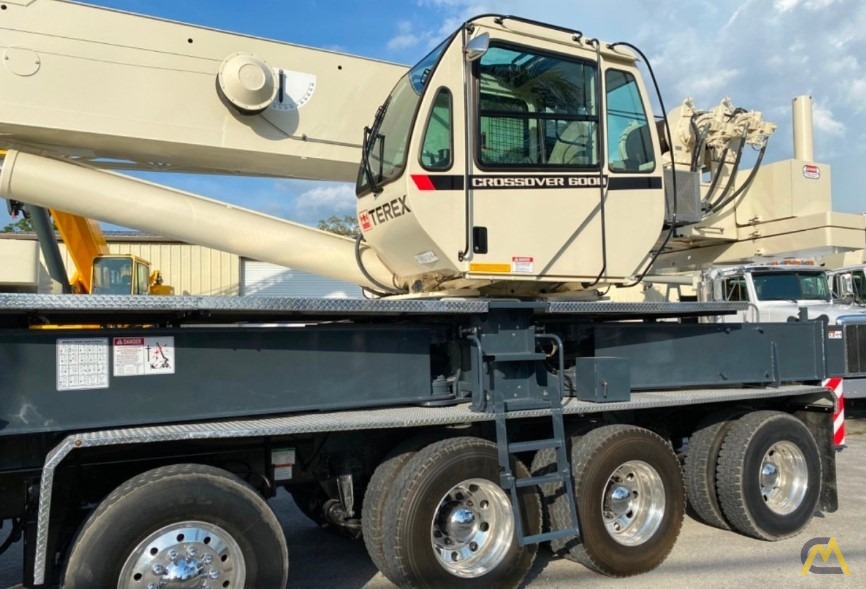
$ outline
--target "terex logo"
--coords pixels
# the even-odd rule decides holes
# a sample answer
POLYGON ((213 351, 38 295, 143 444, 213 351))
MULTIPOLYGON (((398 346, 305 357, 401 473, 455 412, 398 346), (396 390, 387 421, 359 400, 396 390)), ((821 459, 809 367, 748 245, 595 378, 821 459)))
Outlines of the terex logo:
POLYGON ((373 209, 361 211, 358 216, 361 229, 365 232, 388 221, 412 212, 407 203, 407 194, 392 200, 381 205, 373 209))

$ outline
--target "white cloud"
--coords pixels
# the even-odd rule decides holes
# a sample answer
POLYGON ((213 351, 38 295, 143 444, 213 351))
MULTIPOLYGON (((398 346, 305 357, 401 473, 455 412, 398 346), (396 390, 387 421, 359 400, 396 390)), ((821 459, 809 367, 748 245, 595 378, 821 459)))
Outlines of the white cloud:
POLYGON ((356 200, 354 186, 340 183, 329 183, 314 187, 301 192, 296 198, 292 210, 295 216, 292 220, 311 225, 316 225, 319 220, 324 219, 332 215, 341 216, 354 214, 356 200))
POLYGON ((419 35, 414 32, 411 22, 402 21, 397 24, 398 34, 390 39, 387 44, 387 48, 392 51, 398 51, 408 49, 418 44, 419 40, 419 35))
POLYGON ((695 96, 703 99, 707 97, 724 95, 732 86, 732 81, 740 74, 739 70, 731 69, 722 70, 702 73, 681 81, 677 86, 681 94, 695 96))
POLYGON ((827 108, 822 104, 818 103, 813 103, 813 126, 816 132, 821 132, 833 137, 838 137, 844 135, 846 130, 845 125, 835 118, 831 110, 827 108))
POLYGON ((861 113, 866 111, 866 78, 861 77, 860 79, 851 80, 848 92, 848 101, 855 112, 861 113))
POLYGON ((795 8, 801 0, 775 0, 774 4, 774 8, 778 11, 782 13, 787 12, 795 8))
POLYGON ((800 6, 801 6, 807 10, 813 11, 825 9, 838 1, 836 0, 775 0, 774 5, 777 11, 782 13, 791 11, 800 6))

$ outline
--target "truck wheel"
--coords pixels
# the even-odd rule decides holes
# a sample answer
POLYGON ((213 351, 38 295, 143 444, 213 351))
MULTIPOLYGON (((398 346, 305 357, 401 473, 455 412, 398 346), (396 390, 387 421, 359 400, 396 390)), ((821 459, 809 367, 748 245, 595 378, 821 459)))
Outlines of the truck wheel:
POLYGON ((210 466, 186 464, 157 468, 132 478, 113 491, 92 513, 79 532, 67 561, 61 586, 65 589, 91 589, 97 587, 128 589, 168 586, 208 586, 228 588, 259 587, 285 587, 288 573, 288 552, 280 524, 270 507, 254 489, 230 473, 210 466))
POLYGON ((727 434, 741 413, 723 413, 712 415, 700 422, 689 439, 688 447, 683 465, 688 506, 694 517, 711 526, 725 530, 732 529, 724 517, 717 493, 716 482, 717 465, 722 444, 727 434))
MULTIPOLYGON (((552 504, 557 501, 564 501, 564 486, 560 483, 546 483, 540 485, 543 522, 543 531, 547 532, 555 528, 551 524, 551 517, 550 512, 552 504)), ((542 449, 535 453, 531 466, 532 476, 543 476, 555 473, 557 469, 556 449, 542 449)), ((548 545, 554 553, 559 554, 566 550, 568 543, 574 540, 560 539, 552 539, 548 545)), ((582 434, 589 430, 585 428, 573 428, 568 429, 566 435, 570 442, 572 449, 582 434)), ((570 520, 566 517, 566 526, 570 525, 570 520)))
POLYGON ((385 555, 384 541, 386 535, 383 526, 383 516, 386 501, 393 490, 393 484, 397 475, 406 463, 414 456, 415 452, 406 450, 388 458, 377 467, 366 490, 363 501, 364 513, 362 520, 362 534, 367 551, 373 563, 388 579, 391 575, 388 568, 391 562, 385 555))
MULTIPOLYGON (((400 587, 437 588, 441 587, 488 588, 516 587, 530 569, 537 550, 537 545, 519 546, 509 495, 499 486, 499 468, 496 444, 478 438, 460 437, 433 443, 416 453, 397 475, 383 513, 382 527, 388 531, 384 543, 385 557, 391 561, 386 568, 390 580, 400 587)), ((537 492, 530 487, 519 493, 524 534, 537 534, 541 524, 540 504, 537 492)), ((522 478, 529 476, 526 467, 516 460, 512 463, 515 475, 522 478)))
POLYGON ((756 538, 773 541, 796 535, 809 523, 820 498, 821 476, 821 462, 817 444, 807 427, 798 419, 785 413, 770 411, 758 411, 746 415, 735 423, 726 437, 721 449, 717 475, 719 499, 725 516, 735 530, 756 538))
MULTIPOLYGON (((635 426, 618 424, 600 427, 573 441, 572 450, 572 468, 581 538, 567 543, 566 557, 576 561, 599 573, 617 577, 636 575, 653 569, 663 562, 674 546, 683 522, 685 502, 683 476, 676 454, 665 440, 651 431, 635 426)), ((570 519, 565 498, 551 502, 550 509, 551 522, 554 529, 566 527, 570 519)))
MULTIPOLYGON (((555 483, 546 483, 539 486, 542 509, 542 530, 546 532, 552 529, 550 518, 550 507, 562 493, 562 485, 555 483)), ((535 453, 530 469, 532 476, 545 476, 557 472, 556 453, 554 449, 542 449, 535 453)), ((558 553, 566 547, 566 539, 554 539, 549 542, 549 546, 554 553, 558 553)))

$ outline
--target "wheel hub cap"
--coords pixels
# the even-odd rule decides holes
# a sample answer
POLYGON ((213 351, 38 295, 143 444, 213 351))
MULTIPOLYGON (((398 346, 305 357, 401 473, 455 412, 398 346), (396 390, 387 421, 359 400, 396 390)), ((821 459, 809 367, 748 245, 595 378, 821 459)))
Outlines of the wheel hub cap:
POLYGON ((644 461, 634 460, 621 464, 610 476, 606 484, 601 506, 603 522, 608 532, 615 541, 625 546, 636 546, 644 543, 657 531, 662 522, 665 510, 665 489, 661 477, 654 467, 644 461))
POLYGON ((510 503, 505 493, 497 484, 485 479, 469 479, 454 486, 443 496, 436 508, 431 525, 431 546, 440 565, 453 576, 464 578, 473 578, 481 576, 493 569, 503 560, 513 540, 514 526, 510 503))
POLYGON ((445 527, 448 537, 452 538, 455 542, 462 544, 468 541, 477 532, 476 519, 476 515, 473 510, 461 506, 453 509, 445 527))
POLYGON ((631 491, 627 486, 616 485, 611 492, 609 505, 612 513, 617 516, 623 516, 629 513, 631 509, 631 491))
POLYGON ((187 521, 166 526, 152 533, 135 547, 124 564, 118 583, 118 589, 180 589, 243 588, 246 579, 244 559, 237 543, 223 528, 203 522, 187 521))
POLYGON ((800 506, 806 494, 809 476, 805 456, 796 444, 786 441, 780 441, 770 447, 762 459, 759 481, 762 497, 767 507, 777 514, 784 515, 790 514, 800 506))

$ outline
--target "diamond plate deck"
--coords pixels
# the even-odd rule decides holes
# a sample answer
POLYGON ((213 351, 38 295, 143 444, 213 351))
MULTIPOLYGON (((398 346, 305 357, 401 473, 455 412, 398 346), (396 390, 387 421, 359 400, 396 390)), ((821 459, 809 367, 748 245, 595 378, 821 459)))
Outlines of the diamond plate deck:
POLYGON ((410 316, 457 317, 486 313, 494 308, 514 307, 531 308, 539 315, 588 317, 611 319, 668 318, 706 316, 732 313, 746 309, 746 303, 645 303, 538 301, 528 302, 481 299, 341 299, 274 297, 203 296, 53 295, 1 293, 0 298, 0 319, 18 320, 16 326, 35 323, 54 323, 58 324, 170 322, 174 323, 291 321, 315 318, 333 319, 338 318, 375 317, 388 318, 410 316))

